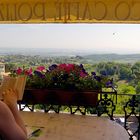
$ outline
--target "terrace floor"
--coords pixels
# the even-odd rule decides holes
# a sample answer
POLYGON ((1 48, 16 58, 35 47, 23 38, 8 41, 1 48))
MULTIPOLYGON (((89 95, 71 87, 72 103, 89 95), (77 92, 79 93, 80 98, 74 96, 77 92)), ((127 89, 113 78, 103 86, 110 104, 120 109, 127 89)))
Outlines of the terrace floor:
POLYGON ((28 133, 29 137, 31 133, 35 130, 39 130, 34 136, 30 137, 30 140, 79 140, 129 140, 129 138, 128 134, 124 128, 122 126, 115 122, 103 117, 90 116, 84 115, 75 115, 60 113, 61 114, 53 113, 48 113, 34 112, 30 112, 20 111, 28 131, 28 133))

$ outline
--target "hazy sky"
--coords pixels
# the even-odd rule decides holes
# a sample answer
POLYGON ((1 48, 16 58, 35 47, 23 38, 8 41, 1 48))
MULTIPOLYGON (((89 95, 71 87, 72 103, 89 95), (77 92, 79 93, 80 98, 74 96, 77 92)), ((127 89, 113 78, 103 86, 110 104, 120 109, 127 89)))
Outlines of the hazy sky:
POLYGON ((87 50, 99 53, 122 53, 120 54, 129 53, 140 53, 140 24, 25 24, 27 25, 21 24, 0 24, 0 47, 5 47, 36 48, 63 48, 76 49, 87 50))

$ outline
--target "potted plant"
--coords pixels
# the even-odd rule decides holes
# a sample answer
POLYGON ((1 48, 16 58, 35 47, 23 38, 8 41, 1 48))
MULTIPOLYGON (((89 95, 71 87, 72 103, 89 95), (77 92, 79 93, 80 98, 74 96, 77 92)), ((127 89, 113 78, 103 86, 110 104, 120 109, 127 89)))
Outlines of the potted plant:
POLYGON ((109 86, 111 85, 111 81, 109 80, 107 76, 97 76, 95 72, 91 72, 91 74, 87 73, 82 64, 79 65, 75 64, 53 64, 47 68, 43 66, 39 66, 34 69, 32 68, 25 69, 19 68, 13 71, 12 70, 11 76, 21 75, 22 74, 26 74, 27 76, 26 88, 24 94, 23 101, 24 101, 35 104, 39 103, 50 104, 73 105, 76 105, 93 106, 97 103, 98 97, 98 93, 100 93, 103 87, 109 86))

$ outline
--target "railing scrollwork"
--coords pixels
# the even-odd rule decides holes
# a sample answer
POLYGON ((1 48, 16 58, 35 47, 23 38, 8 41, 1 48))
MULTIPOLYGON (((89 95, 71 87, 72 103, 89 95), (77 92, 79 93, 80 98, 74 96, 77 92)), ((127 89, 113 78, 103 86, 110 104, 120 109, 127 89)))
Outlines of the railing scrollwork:
POLYGON ((140 140, 140 99, 139 101, 136 97, 138 96, 134 95, 133 95, 131 99, 128 101, 124 107, 125 117, 124 127, 127 131, 130 137, 130 140, 133 140, 134 135, 135 136, 139 139, 137 140, 140 140), (129 123, 130 116, 131 118, 133 115, 133 120, 134 118, 137 125, 137 129, 133 132, 132 133, 129 129, 128 123, 129 123))
POLYGON ((107 113, 107 115, 111 118, 109 119, 114 120, 113 117, 113 113, 115 110, 115 105, 113 101, 112 102, 111 98, 108 98, 108 94, 104 94, 104 98, 101 98, 98 102, 96 108, 98 117, 99 116, 100 116, 105 113, 107 113))

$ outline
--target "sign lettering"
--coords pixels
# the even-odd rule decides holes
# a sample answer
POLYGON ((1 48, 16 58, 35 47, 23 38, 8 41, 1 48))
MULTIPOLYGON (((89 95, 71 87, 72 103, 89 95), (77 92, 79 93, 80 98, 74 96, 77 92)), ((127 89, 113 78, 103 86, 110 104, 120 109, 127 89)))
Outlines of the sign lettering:
POLYGON ((137 0, 107 0, 109 1, 101 0, 1 0, 0 3, 0 23, 26 23, 24 22, 31 23, 83 23, 113 23, 111 22, 119 23, 123 22, 124 23, 135 23, 135 22, 139 23, 140 21, 140 2, 137 0))

